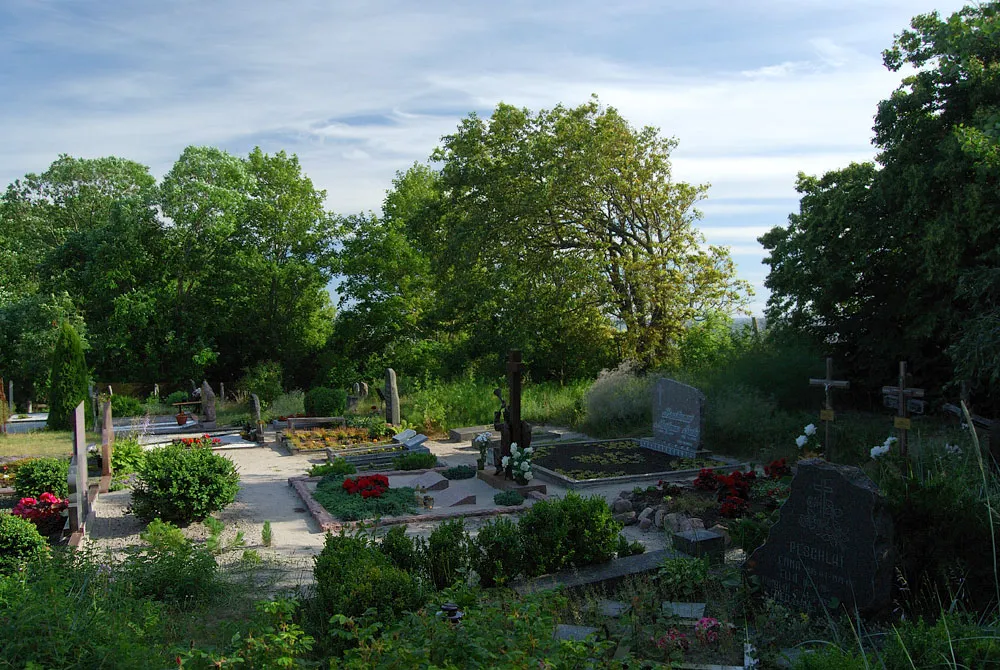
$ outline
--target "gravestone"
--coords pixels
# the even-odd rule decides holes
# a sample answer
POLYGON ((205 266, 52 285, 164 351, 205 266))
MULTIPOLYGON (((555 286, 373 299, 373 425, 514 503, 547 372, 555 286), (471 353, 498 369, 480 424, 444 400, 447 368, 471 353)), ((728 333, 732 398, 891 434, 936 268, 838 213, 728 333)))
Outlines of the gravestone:
POLYGON ((115 437, 114 432, 111 401, 106 401, 103 405, 102 427, 101 432, 102 454, 102 476, 112 476, 112 457, 114 441, 115 437))
POLYGON ((160 396, 160 390, 157 382, 156 384, 155 382, 153 391, 153 395, 159 400, 160 396))
POLYGON ((262 413, 261 404, 259 398, 256 394, 250 394, 251 419, 254 424, 258 426, 262 421, 261 415, 262 413))
POLYGON ((765 593, 784 603, 807 608, 830 604, 834 599, 851 611, 856 607, 864 614, 878 614, 890 605, 894 558, 892 521, 884 498, 873 481, 858 468, 832 464, 820 459, 799 461, 788 499, 781 508, 779 520, 771 529, 766 542, 752 554, 747 563, 747 572, 758 577, 765 593))
MULTIPOLYGON (((3 379, 0 377, 0 434, 7 434, 6 424, 9 418, 7 399, 4 393, 4 388, 3 379)), ((12 404, 10 413, 13 413, 12 404)))
POLYGON ((402 444, 409 440, 417 435, 416 431, 412 429, 405 429, 399 433, 394 435, 392 439, 396 442, 402 444))
POLYGON ((82 401, 76 408, 72 415, 73 431, 73 450, 68 477, 69 495, 69 533, 76 533, 82 531, 88 517, 90 509, 90 504, 88 492, 87 449, 85 437, 85 419, 84 404, 82 401))
POLYGON ((15 412, 14 387, 13 380, 8 380, 8 388, 7 401, 9 405, 11 413, 15 412))
POLYGON ((410 488, 417 489, 422 489, 426 491, 441 491, 449 487, 450 481, 439 472, 431 470, 424 473, 416 477, 409 485, 410 488))
POLYGON ((352 385, 352 395, 356 396, 360 396, 360 384, 356 382, 352 385))
POLYGON ((653 394, 653 438, 640 439, 640 447, 680 457, 695 457, 700 448, 702 434, 704 394, 696 388, 662 377, 656 383, 653 394))
POLYGON ((369 388, 367 382, 360 382, 359 396, 362 398, 366 398, 369 393, 369 388))
POLYGON ((216 397, 213 390, 207 381, 203 381, 201 389, 201 398, 202 418, 201 420, 202 428, 207 429, 215 428, 216 424, 216 397))
POLYGON ((386 422, 392 425, 398 425, 400 421, 399 397, 395 370, 391 368, 387 368, 386 373, 384 398, 385 396, 386 414, 386 422))
POLYGON ((219 397, 224 403, 226 398, 224 382, 220 382, 220 390, 219 397))

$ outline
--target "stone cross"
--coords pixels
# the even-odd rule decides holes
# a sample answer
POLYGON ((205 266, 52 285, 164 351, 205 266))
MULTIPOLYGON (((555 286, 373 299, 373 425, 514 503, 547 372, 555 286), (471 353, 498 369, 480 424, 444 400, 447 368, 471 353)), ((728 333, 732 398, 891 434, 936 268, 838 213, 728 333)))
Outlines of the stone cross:
POLYGON ((899 430, 900 453, 905 457, 907 453, 907 433, 911 428, 911 421, 909 417, 908 398, 922 398, 925 390, 916 388, 909 388, 905 387, 906 379, 906 362, 901 361, 899 365, 899 373, 898 386, 883 386, 882 391, 883 395, 895 394, 898 399, 897 415, 894 419, 894 427, 899 430))
POLYGON ((400 421, 399 397, 395 370, 391 368, 386 368, 385 388, 386 422, 392 425, 398 425, 400 421))
MULTIPOLYGON (((529 447, 531 440, 531 426, 521 419, 521 405, 522 373, 524 369, 521 352, 517 350, 511 350, 509 356, 506 367, 507 372, 510 403, 504 403, 500 389, 494 392, 501 401, 501 410, 495 413, 495 421, 494 428, 500 431, 501 437, 500 453, 494 455, 495 465, 497 467, 496 476, 502 472, 502 458, 511 454, 511 444, 515 443, 522 449, 529 447)), ((507 476, 511 476, 509 465, 507 476)))
POLYGON ((224 403, 226 397, 225 393, 225 389, 224 382, 220 382, 220 390, 219 397, 224 403))
POLYGON ((111 464, 115 436, 114 432, 112 410, 112 406, 110 400, 103 403, 103 411, 101 435, 102 453, 102 476, 112 476, 112 462, 111 464))
POLYGON ((824 408, 820 414, 820 418, 824 423, 825 427, 824 450, 827 460, 833 461, 832 447, 830 439, 830 424, 834 419, 834 412, 832 402, 832 395, 831 391, 834 389, 848 389, 850 385, 847 381, 834 380, 832 373, 833 363, 832 358, 826 357, 826 375, 825 379, 810 379, 808 383, 812 386, 824 386, 824 408))
POLYGON ((8 418, 7 399, 4 394, 3 379, 0 377, 0 434, 7 434, 6 425, 8 418))
POLYGON ((216 397, 213 390, 207 381, 203 381, 201 389, 202 424, 214 424, 216 421, 216 397))

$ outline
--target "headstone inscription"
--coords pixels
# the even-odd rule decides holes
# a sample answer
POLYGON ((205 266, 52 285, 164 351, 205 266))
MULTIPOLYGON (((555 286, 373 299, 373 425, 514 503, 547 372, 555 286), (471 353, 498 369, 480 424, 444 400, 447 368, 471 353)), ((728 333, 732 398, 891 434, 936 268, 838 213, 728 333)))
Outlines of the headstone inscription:
POLYGON ((115 439, 113 423, 112 406, 110 400, 103 403, 102 411, 103 410, 101 429, 102 455, 102 476, 108 476, 112 475, 112 459, 114 440, 115 439))
POLYGON ((820 414, 820 418, 825 424, 824 452, 828 460, 833 461, 832 448, 830 437, 830 424, 835 418, 832 401, 832 390, 837 389, 848 389, 850 385, 847 381, 834 380, 832 371, 833 365, 832 358, 826 357, 826 375, 825 379, 810 379, 808 383, 812 386, 824 386, 824 408, 820 414))
POLYGON ((392 425, 398 425, 400 422, 400 416, 399 399, 396 375, 395 371, 391 368, 386 368, 385 389, 386 422, 392 425))
POLYGON ((87 449, 85 437, 85 416, 84 405, 82 401, 76 408, 72 415, 74 449, 70 465, 68 480, 70 502, 69 507, 69 529, 72 534, 81 531, 88 518, 90 507, 88 491, 87 462, 87 449))
POLYGON ((662 378, 655 384, 653 395, 653 437, 640 440, 640 447, 682 457, 694 457, 700 448, 703 420, 704 393, 695 388, 670 379, 662 378))
POLYGON ((778 521, 771 529, 766 542, 752 554, 746 565, 749 573, 758 577, 765 593, 784 603, 806 607, 829 606, 834 599, 852 611, 856 607, 865 615, 884 611, 890 604, 894 559, 892 520, 885 500, 874 483, 859 468, 833 464, 821 459, 799 461, 788 499, 781 508, 778 521))
POLYGON ((907 438, 908 432, 912 427, 910 416, 909 402, 911 398, 921 398, 925 395, 923 389, 906 387, 907 363, 900 361, 899 366, 898 386, 883 386, 882 395, 895 395, 897 399, 896 403, 897 415, 894 419, 894 426, 899 432, 899 440, 900 452, 903 456, 907 456, 907 438))
POLYGON ((206 429, 214 428, 217 420, 216 405, 216 397, 214 392, 206 379, 203 383, 201 389, 202 427, 206 429))

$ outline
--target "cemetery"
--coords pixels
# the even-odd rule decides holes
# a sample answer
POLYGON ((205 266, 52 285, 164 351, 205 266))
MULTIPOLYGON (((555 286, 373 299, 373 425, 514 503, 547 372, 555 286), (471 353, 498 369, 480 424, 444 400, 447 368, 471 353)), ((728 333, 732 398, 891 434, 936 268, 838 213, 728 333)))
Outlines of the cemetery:
POLYGON ((769 255, 767 320, 737 321, 750 299, 725 247, 703 243, 693 205, 708 188, 676 181, 669 168, 674 141, 654 128, 637 128, 598 101, 537 112, 500 103, 489 118, 470 113, 425 163, 396 174, 379 217, 330 213, 294 155, 189 147, 161 179, 129 160, 59 158, 44 175, 28 174, 0 196, 0 642, 0 666, 15 668, 634 668, 847 670, 1000 667, 1000 332, 997 328, 996 188, 995 83, 1000 5, 990 1, 951 16, 924 15, 883 54, 888 70, 920 69, 879 106, 875 137, 880 162, 798 179, 799 211, 758 239, 769 255), (972 230, 946 234, 956 210, 972 230), (939 212, 942 221, 914 222, 914 212, 939 212), (950 173, 928 200, 921 186, 950 173))

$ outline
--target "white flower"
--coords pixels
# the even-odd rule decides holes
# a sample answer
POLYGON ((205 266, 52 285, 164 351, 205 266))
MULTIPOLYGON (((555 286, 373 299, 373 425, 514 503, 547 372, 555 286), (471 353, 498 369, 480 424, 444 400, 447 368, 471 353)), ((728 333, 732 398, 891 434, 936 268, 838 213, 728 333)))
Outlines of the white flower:
POLYGON ((876 459, 889 452, 890 448, 888 445, 878 446, 872 447, 870 451, 870 455, 872 459, 876 459))
POLYGON ((527 447, 523 450, 525 454, 529 454, 533 453, 533 448, 529 446, 530 447, 527 447))
POLYGON ((804 427, 804 432, 806 436, 811 436, 815 434, 817 430, 815 424, 810 424, 804 427))
POLYGON ((945 451, 949 454, 955 455, 963 452, 962 448, 958 445, 946 444, 945 447, 945 451))
POLYGON ((898 442, 898 438, 893 436, 889 436, 882 445, 887 449, 897 442, 898 442))
POLYGON ((806 443, 807 443, 808 439, 806 435, 801 435, 796 438, 796 443, 797 447, 801 449, 806 443))
POLYGON ((510 462, 510 457, 508 456, 504 456, 501 461, 502 465, 502 467, 507 468, 510 462))
POLYGON ((529 481, 534 478, 533 477, 533 473, 530 469, 524 473, 523 478, 529 481))
POLYGON ((514 443, 511 443, 511 451, 514 452, 518 450, 518 445, 516 442, 512 442, 514 443))
POLYGON ((520 469, 525 472, 529 470, 530 468, 530 463, 526 461, 525 461, 520 464, 520 469))

